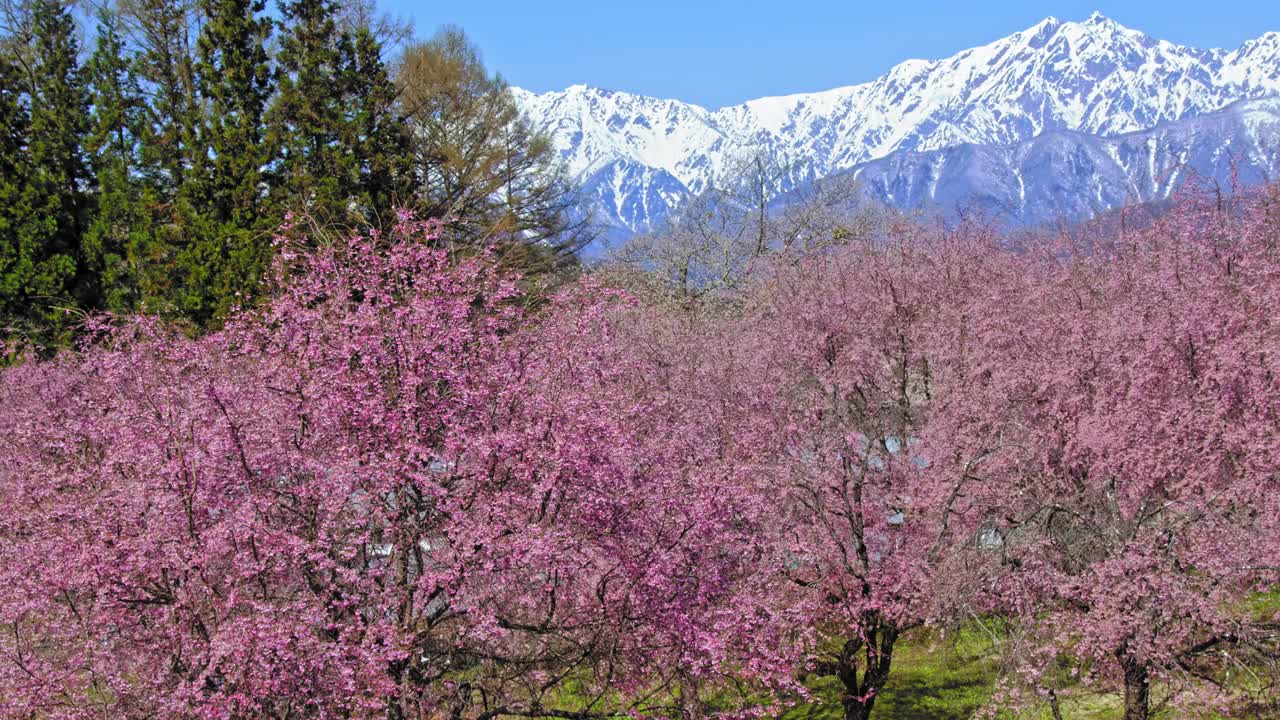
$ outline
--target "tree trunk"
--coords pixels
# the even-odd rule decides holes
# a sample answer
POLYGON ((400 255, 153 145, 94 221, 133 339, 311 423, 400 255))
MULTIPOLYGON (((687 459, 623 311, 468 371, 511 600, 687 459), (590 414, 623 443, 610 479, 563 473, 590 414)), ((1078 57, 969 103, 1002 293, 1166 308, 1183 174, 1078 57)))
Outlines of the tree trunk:
POLYGON ((1149 714, 1150 678, 1146 667, 1133 657, 1121 657, 1121 664, 1124 675, 1124 711, 1123 720, 1148 720, 1149 714))
POLYGON ((870 699, 864 702, 852 697, 847 696, 843 702, 844 710, 844 720, 869 720, 873 704, 870 699))
POLYGON ((1061 710, 1059 700, 1056 693, 1052 688, 1048 692, 1049 704, 1053 720, 1064 720, 1061 710))
POLYGON ((844 720, 869 720, 876 701, 884 687, 890 672, 894 645, 898 636, 898 629, 890 625, 875 625, 867 630, 867 642, 847 641, 840 660, 841 668, 840 676, 846 689, 842 701, 844 720), (860 679, 858 676, 858 649, 865 650, 864 668, 860 679))

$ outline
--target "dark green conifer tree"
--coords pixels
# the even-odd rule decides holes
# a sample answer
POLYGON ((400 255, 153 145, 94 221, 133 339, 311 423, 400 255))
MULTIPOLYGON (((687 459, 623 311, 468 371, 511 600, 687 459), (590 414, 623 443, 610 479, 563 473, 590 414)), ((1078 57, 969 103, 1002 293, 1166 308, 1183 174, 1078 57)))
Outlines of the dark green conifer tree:
POLYGON ((280 69, 279 90, 268 115, 272 145, 278 154, 278 176, 277 201, 281 207, 297 212, 305 212, 322 224, 346 222, 345 211, 359 178, 354 156, 343 141, 348 138, 346 100, 340 80, 344 60, 350 55, 350 46, 335 24, 335 3, 331 0, 287 0, 279 5, 285 31, 278 56, 280 69))
POLYGON ((273 219, 264 209, 267 194, 263 174, 268 158, 263 140, 265 107, 273 91, 273 79, 266 47, 272 21, 262 15, 263 0, 201 0, 205 21, 199 38, 195 76, 206 113, 199 125, 199 144, 190 175, 178 192, 178 211, 183 239, 175 262, 179 280, 178 311, 202 327, 216 324, 231 307, 246 302, 254 293, 269 258, 273 219))
POLYGON ((157 205, 156 193, 142 172, 141 139, 145 133, 145 102, 133 68, 133 61, 117 29, 118 17, 102 11, 99 15, 96 49, 85 66, 92 107, 90 127, 84 146, 94 175, 95 211, 83 238, 80 296, 88 306, 119 312, 147 309, 158 300, 152 278, 163 273, 164 252, 157 247, 152 210, 157 205))
MULTIPOLYGON (((33 213, 33 189, 29 181, 32 170, 28 149, 30 121, 22 90, 23 78, 17 64, 7 52, 0 52, 0 343, 8 343, 18 339, 28 328, 27 308, 34 278, 41 260, 32 241, 29 221, 33 213)), ((0 349, 0 365, 15 351, 10 346, 0 349)))
POLYGON ((207 17, 198 42, 197 83, 207 108, 207 114, 200 126, 201 153, 197 161, 205 164, 203 179, 191 185, 200 191, 199 198, 206 201, 213 217, 222 222, 230 221, 247 227, 256 224, 263 195, 261 174, 267 158, 263 142, 263 117, 268 100, 273 92, 273 78, 266 46, 272 27, 270 19, 261 15, 265 5, 263 0, 204 0, 202 5, 207 17))
POLYGON ((352 224, 378 224, 393 214, 389 211, 409 201, 413 192, 409 127, 395 112, 396 89, 381 58, 383 49, 367 19, 339 18, 339 8, 335 0, 284 0, 279 8, 287 30, 280 49, 280 89, 269 114, 272 142, 278 153, 277 206, 282 210, 305 213, 314 225, 343 227, 352 224))
POLYGON ((364 211, 366 221, 376 223, 379 218, 387 218, 395 208, 411 204, 417 188, 412 160, 413 149, 409 123, 396 112, 397 90, 382 59, 382 47, 368 26, 362 26, 353 31, 350 43, 352 52, 344 74, 344 88, 351 114, 348 131, 353 136, 347 143, 352 148, 360 173, 358 204, 364 211))
POLYGON ((0 265, 4 322, 10 337, 18 335, 38 346, 52 346, 65 339, 77 313, 72 293, 82 235, 88 215, 88 170, 82 152, 88 105, 79 63, 74 20, 68 7, 57 0, 36 0, 32 8, 33 43, 27 84, 20 81, 7 60, 4 98, 5 176, 10 179, 4 192, 16 200, 6 211, 14 219, 7 230, 0 265))
POLYGON ((170 210, 190 168, 196 165, 199 114, 195 73, 195 54, 193 48, 193 29, 199 16, 191 0, 129 0, 121 3, 121 21, 130 29, 128 43, 138 50, 132 69, 148 100, 145 109, 146 121, 142 129, 140 171, 157 193, 164 209, 170 210))

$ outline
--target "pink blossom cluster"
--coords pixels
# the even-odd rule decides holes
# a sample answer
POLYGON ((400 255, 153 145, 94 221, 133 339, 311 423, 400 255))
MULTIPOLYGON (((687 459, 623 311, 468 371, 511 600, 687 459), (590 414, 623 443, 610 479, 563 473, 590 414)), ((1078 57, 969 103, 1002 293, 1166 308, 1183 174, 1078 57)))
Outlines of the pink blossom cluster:
POLYGON ((1255 699, 1224 676, 1224 664, 1274 671, 1279 619, 1249 613, 1252 596, 1280 582, 1280 231, 1274 196, 1224 207, 1190 195, 1161 218, 1017 243, 972 223, 944 231, 901 222, 882 236, 810 256, 777 258, 732 296, 706 298, 699 308, 646 305, 589 277, 528 311, 520 282, 484 257, 453 258, 430 242, 440 229, 406 216, 395 230, 316 248, 285 228, 272 301, 195 340, 150 319, 100 320, 81 350, 3 371, 0 396, 0 718, 455 718, 752 715, 809 695, 809 675, 836 677, 846 719, 869 718, 890 677, 896 644, 916 628, 997 616, 1009 627, 1002 703, 1036 702, 1080 680, 1124 693, 1126 718, 1145 718, 1158 696, 1248 714, 1255 699))

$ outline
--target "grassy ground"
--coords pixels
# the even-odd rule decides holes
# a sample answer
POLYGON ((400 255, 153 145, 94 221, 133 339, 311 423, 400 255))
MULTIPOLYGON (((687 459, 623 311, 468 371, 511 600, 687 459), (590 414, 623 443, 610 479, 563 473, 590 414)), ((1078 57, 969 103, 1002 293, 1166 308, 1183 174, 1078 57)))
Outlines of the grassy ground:
MULTIPOLYGON (((968 720, 987 704, 993 692, 998 673, 997 656, 999 628, 974 622, 944 638, 927 629, 920 629, 904 635, 897 644, 890 679, 874 710, 873 720, 968 720)), ((1064 720, 1116 720, 1122 716, 1121 698, 1115 693, 1100 693, 1083 686, 1074 686, 1059 692, 1060 709, 1064 720)), ((839 683, 833 678, 824 678, 811 686, 821 701, 791 708, 778 720, 842 720, 839 683)), ((1259 621, 1276 617, 1280 610, 1280 592, 1252 597, 1241 609, 1259 621)), ((1165 710, 1153 713, 1153 720, 1222 720, 1220 716, 1205 708, 1190 708, 1179 711, 1165 710)), ((1049 707, 1031 708, 1020 715, 999 713, 996 720, 1053 720, 1049 707)), ((1266 699, 1267 709, 1237 711, 1235 716, 1259 720, 1280 720, 1280 715, 1266 699)), ((1160 697, 1160 688, 1155 688, 1154 696, 1160 697)))
MULTIPOLYGON (((918 630, 903 637, 897 645, 890 679, 874 710, 874 720, 969 720, 990 700, 997 676, 993 638, 987 628, 974 624, 944 639, 927 630, 918 630)), ((1061 715, 1067 720, 1116 720, 1122 716, 1122 703, 1119 694, 1094 692, 1083 686, 1076 686, 1059 692, 1061 715)), ((826 679, 812 687, 824 701, 792 708, 780 720, 841 720, 838 681, 826 679)), ((1213 720, 1221 717, 1207 708, 1177 711, 1167 710, 1153 713, 1154 720, 1213 720)), ((1256 598, 1249 609, 1259 616, 1268 615, 1280 610, 1279 594, 1256 598)), ((1046 706, 1017 715, 1001 713, 998 720, 1052 720, 1051 710, 1046 706)), ((1280 715, 1265 709, 1261 714, 1236 716, 1280 720, 1280 715)))
MULTIPOLYGON (((880 718, 899 720, 967 720, 990 698, 995 677, 990 641, 978 628, 964 630, 945 640, 930 632, 920 631, 909 634, 898 642, 888 685, 876 704, 875 715, 880 718)), ((785 714, 781 720, 840 720, 841 708, 835 699, 839 692, 837 680, 826 679, 813 688, 830 701, 796 707, 785 714)))

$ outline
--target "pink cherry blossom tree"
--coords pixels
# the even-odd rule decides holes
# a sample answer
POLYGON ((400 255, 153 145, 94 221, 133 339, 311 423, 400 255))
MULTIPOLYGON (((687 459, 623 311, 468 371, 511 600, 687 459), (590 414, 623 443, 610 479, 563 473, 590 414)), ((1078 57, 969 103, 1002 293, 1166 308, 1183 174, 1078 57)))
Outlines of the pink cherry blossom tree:
POLYGON ((1242 218, 1186 197, 1175 214, 1139 231, 1090 227, 1076 244, 1047 246, 1040 239, 1006 247, 980 226, 945 232, 899 227, 884 241, 808 258, 773 271, 741 298, 743 317, 724 321, 720 344, 706 344, 723 369, 706 377, 721 392, 721 423, 734 437, 737 492, 747 498, 768 549, 737 608, 760 624, 790 624, 768 647, 734 647, 775 691, 797 691, 789 668, 804 667, 840 680, 845 717, 868 718, 888 679, 897 639, 916 626, 993 612, 1023 628, 1031 646, 1023 657, 1023 678, 1044 690, 1038 675, 1061 656, 1075 659, 1097 686, 1116 682, 1126 693, 1127 718, 1147 717, 1154 682, 1184 704, 1223 684, 1215 699, 1236 703, 1219 662, 1228 655, 1249 672, 1274 670, 1276 626, 1240 614, 1241 601, 1276 583, 1276 329, 1267 309, 1274 306, 1276 243, 1267 205, 1252 205, 1242 218))
POLYGON ((869 718, 890 675, 895 645, 904 632, 937 618, 933 575, 947 540, 944 496, 957 481, 924 471, 917 446, 926 430, 932 398, 938 392, 932 368, 932 334, 980 278, 984 258, 998 252, 990 232, 972 225, 948 232, 901 223, 884 239, 860 243, 779 266, 759 279, 742 301, 746 310, 722 331, 736 342, 736 351, 720 351, 730 369, 721 385, 728 403, 737 404, 739 417, 726 423, 749 448, 743 493, 757 498, 758 523, 770 540, 748 608, 756 616, 791 624, 790 640, 776 648, 754 651, 751 657, 770 656, 769 669, 788 667, 788 676, 761 676, 780 690, 795 691, 791 676, 799 669, 839 680, 844 716, 850 720, 869 718))
POLYGON ((599 717, 628 712, 674 714, 699 676, 714 672, 716 635, 707 631, 713 611, 744 563, 726 548, 742 535, 728 521, 731 504, 686 470, 701 444, 642 352, 611 340, 607 309, 623 299, 590 287, 564 297, 544 319, 521 318, 515 284, 482 258, 456 262, 423 243, 436 229, 407 219, 388 237, 360 237, 298 256, 283 242, 277 300, 211 336, 193 341, 148 321, 120 322, 78 353, 6 371, 0 384, 0 432, 5 448, 0 487, 0 696, 12 717, 389 718, 599 717))
POLYGON ((953 529, 970 543, 954 545, 955 561, 976 569, 991 609, 1010 615, 1031 629, 1023 676, 1034 686, 1046 687, 1041 675, 1057 656, 1066 655, 1095 683, 1115 682, 1124 692, 1124 720, 1147 719, 1157 691, 1177 703, 1214 700, 1213 708, 1252 714, 1228 676, 1274 670, 1276 619, 1249 617, 1240 607, 1252 591, 1276 587, 1280 549, 1280 320, 1280 250, 1263 204, 1228 213, 1189 195, 1167 216, 1147 227, 1025 253, 976 295, 950 333, 935 370, 949 391, 935 399, 926 446, 931 472, 962 481, 953 529))
POLYGON ((984 227, 927 230, 902 222, 876 240, 779 260, 740 293, 702 298, 696 307, 646 307, 588 280, 558 294, 536 314, 524 311, 517 282, 485 258, 455 259, 425 243, 438 229, 408 217, 388 236, 352 237, 307 251, 295 228, 283 230, 273 301, 196 340, 147 319, 104 321, 80 351, 4 371, 0 388, 0 702, 14 718, 437 718, 681 716, 764 713, 775 697, 805 696, 804 672, 836 677, 846 719, 871 718, 903 632, 975 611, 1002 615, 1025 630, 1024 682, 1044 688, 1043 666, 1064 659, 1091 680, 1124 690, 1126 720, 1146 719, 1156 694, 1183 703, 1211 697, 1227 711, 1249 712, 1222 663, 1261 672, 1275 652, 1275 621, 1246 614, 1241 603, 1280 580, 1280 262, 1273 204, 1224 211, 1190 201, 1142 230, 1090 231, 1077 243, 1006 248, 984 227))

